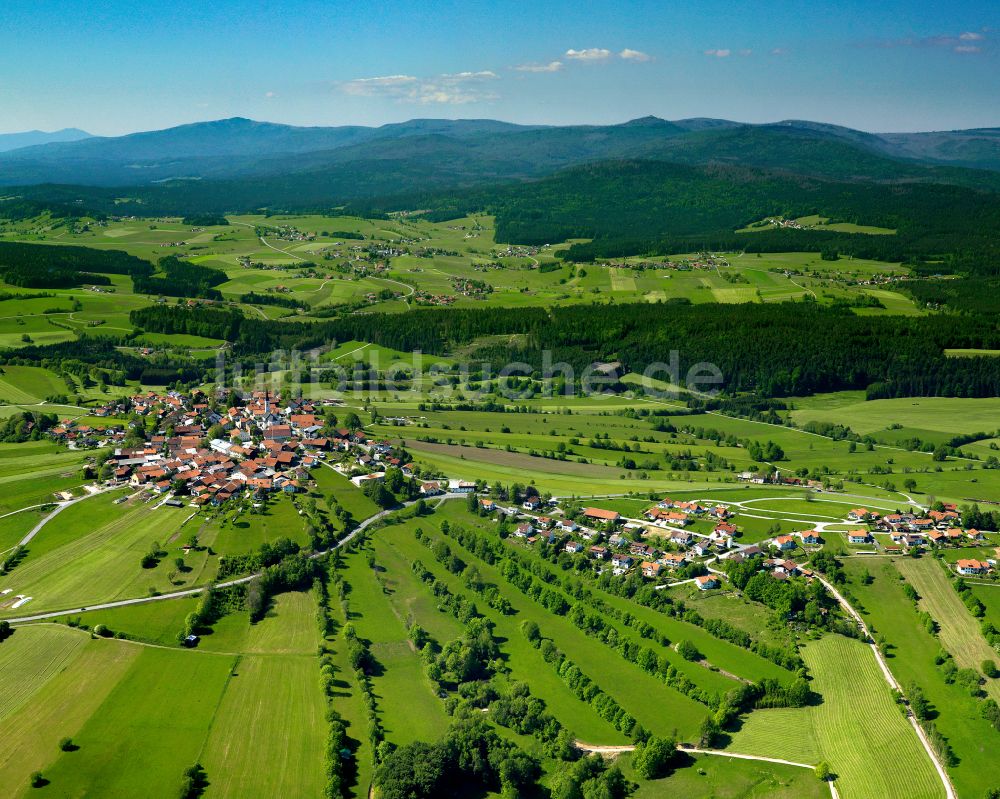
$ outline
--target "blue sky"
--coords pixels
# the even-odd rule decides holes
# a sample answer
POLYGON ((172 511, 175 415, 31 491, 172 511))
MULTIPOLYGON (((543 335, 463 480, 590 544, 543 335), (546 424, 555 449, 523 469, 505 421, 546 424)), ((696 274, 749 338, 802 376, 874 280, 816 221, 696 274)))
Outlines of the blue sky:
POLYGON ((0 2, 0 132, 77 126, 105 136, 236 115, 300 125, 378 124, 418 117, 485 117, 536 123, 612 123, 650 114, 670 119, 703 116, 760 122, 798 117, 878 131, 1000 126, 1000 2, 858 2, 720 2, 716 0, 478 2, 314 0, 188 2, 44 0, 0 2))

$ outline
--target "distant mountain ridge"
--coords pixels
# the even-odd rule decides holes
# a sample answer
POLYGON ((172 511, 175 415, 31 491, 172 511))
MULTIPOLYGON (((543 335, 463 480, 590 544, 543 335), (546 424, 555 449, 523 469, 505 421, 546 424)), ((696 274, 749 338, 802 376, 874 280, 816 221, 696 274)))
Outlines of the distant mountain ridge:
POLYGON ((592 160, 641 157, 688 163, 728 162, 847 179, 943 179, 921 168, 941 167, 1000 171, 1000 129, 918 133, 874 134, 829 124, 795 120, 756 125, 713 119, 665 120, 650 115, 618 125, 528 126, 483 119, 457 120, 418 119, 380 126, 298 127, 236 117, 114 137, 89 137, 80 130, 78 140, 52 140, 20 145, 0 153, 0 186, 54 183, 105 186, 141 186, 174 179, 232 180, 309 173, 364 161, 400 163, 419 156, 453 174, 455 184, 468 178, 533 177, 592 160))
POLYGON ((77 128, 65 128, 60 130, 49 132, 37 130, 23 132, 0 134, 0 153, 22 148, 61 142, 72 142, 90 138, 91 134, 77 128))

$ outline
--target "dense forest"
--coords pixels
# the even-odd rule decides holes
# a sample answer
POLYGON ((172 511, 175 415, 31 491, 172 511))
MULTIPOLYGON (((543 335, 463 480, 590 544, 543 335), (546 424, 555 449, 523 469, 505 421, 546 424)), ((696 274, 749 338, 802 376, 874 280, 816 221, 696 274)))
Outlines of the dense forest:
POLYGON ((857 316, 847 309, 800 303, 727 305, 619 304, 523 309, 516 315, 501 309, 417 310, 405 313, 353 315, 318 323, 247 321, 226 309, 204 308, 196 310, 167 306, 133 311, 132 322, 151 332, 190 333, 233 341, 235 354, 247 356, 280 348, 305 350, 335 341, 362 340, 404 351, 416 350, 444 356, 453 346, 474 344, 479 338, 504 334, 526 334, 526 344, 513 348, 506 344, 487 343, 473 348, 469 359, 490 364, 494 370, 519 360, 541 371, 547 350, 553 363, 569 363, 578 375, 595 361, 621 361, 627 370, 641 372, 654 363, 669 363, 672 350, 677 352, 681 377, 696 363, 714 363, 724 375, 724 389, 729 393, 752 391, 764 396, 784 396, 845 389, 866 389, 874 396, 1000 396, 1000 358, 945 358, 944 348, 1000 348, 1000 326, 994 317, 980 316, 966 324, 957 324, 954 317, 857 316))
POLYGON ((888 262, 959 255, 971 251, 990 254, 993 271, 1000 271, 1000 249, 995 232, 1000 231, 1000 195, 954 186, 918 184, 890 185, 825 181, 729 166, 693 167, 646 161, 620 161, 579 167, 513 190, 500 189, 484 200, 496 214, 498 240, 540 244, 575 238, 592 238, 594 243, 573 245, 565 255, 570 261, 638 254, 701 251, 812 251, 829 250, 888 262), (895 229, 896 235, 869 235, 806 230, 768 230, 739 234, 732 231, 771 215, 792 218, 818 213, 833 220, 895 229))
POLYGON ((192 298, 222 299, 221 293, 213 287, 225 282, 228 278, 224 272, 184 261, 174 256, 167 256, 159 261, 156 274, 133 275, 134 290, 139 293, 192 298))
POLYGON ((105 274, 142 275, 152 271, 152 266, 147 262, 124 252, 111 250, 99 250, 85 247, 26 244, 0 241, 0 274, 6 282, 20 287, 43 288, 68 288, 85 284, 108 285, 112 282, 105 274))

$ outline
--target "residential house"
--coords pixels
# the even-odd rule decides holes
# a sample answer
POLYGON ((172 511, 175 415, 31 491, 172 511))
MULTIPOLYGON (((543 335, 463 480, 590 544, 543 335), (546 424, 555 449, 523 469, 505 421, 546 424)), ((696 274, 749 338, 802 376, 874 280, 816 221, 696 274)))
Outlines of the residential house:
POLYGON ((597 522, 609 524, 616 524, 621 519, 619 512, 596 508, 587 507, 583 510, 583 514, 586 518, 597 522))
POLYGON ((990 568, 988 563, 974 559, 959 559, 956 564, 956 568, 959 574, 966 575, 982 575, 989 572, 990 568))

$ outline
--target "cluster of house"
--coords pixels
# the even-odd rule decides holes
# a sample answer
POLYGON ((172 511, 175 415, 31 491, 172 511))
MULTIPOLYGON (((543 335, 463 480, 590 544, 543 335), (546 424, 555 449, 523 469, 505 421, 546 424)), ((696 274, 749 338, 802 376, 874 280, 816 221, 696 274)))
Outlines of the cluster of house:
MULTIPOLYGON (((95 413, 105 416, 128 412, 156 420, 150 427, 156 430, 140 447, 116 447, 107 462, 112 469, 110 481, 148 487, 157 493, 189 493, 193 505, 220 504, 239 494, 259 496, 273 492, 295 493, 309 480, 309 470, 317 465, 326 451, 363 442, 364 433, 340 430, 331 435, 321 435, 325 424, 309 401, 293 399, 283 403, 280 396, 264 391, 255 392, 241 405, 215 410, 203 393, 149 392, 106 404, 95 413), (209 431, 223 433, 208 441, 209 431)), ((76 440, 90 432, 65 422, 51 430, 53 436, 76 440)), ((126 437, 124 429, 100 433, 106 443, 118 443, 126 437)))
POLYGON ((665 498, 644 512, 644 518, 656 525, 662 527, 677 526, 683 527, 691 521, 701 518, 713 518, 721 520, 727 519, 731 514, 727 507, 720 505, 712 507, 703 506, 696 502, 676 501, 665 498))
MULTIPOLYGON (((515 526, 512 536, 532 543, 541 540, 551 544, 566 536, 571 536, 562 546, 567 554, 582 554, 591 559, 608 562, 614 575, 619 576, 636 570, 648 579, 657 580, 675 573, 699 558, 706 558, 733 546, 734 526, 720 522, 710 536, 697 536, 682 530, 673 530, 667 539, 677 551, 664 551, 644 542, 641 537, 648 531, 645 525, 623 519, 618 512, 601 508, 587 507, 580 514, 587 524, 579 524, 572 519, 533 515, 515 526)), ((694 578, 699 588, 706 590, 719 587, 719 579, 711 574, 694 578)), ((538 497, 529 497, 521 506, 527 511, 544 512, 544 502, 538 497)), ((492 499, 480 499, 485 511, 501 510, 492 499)))
POLYGON ((774 484, 804 487, 819 491, 825 490, 822 481, 799 477, 774 470, 772 471, 745 471, 737 473, 737 479, 742 482, 757 484, 774 484))
POLYGON ((930 544, 935 546, 958 545, 981 541, 984 536, 976 529, 963 529, 960 525, 960 515, 955 505, 946 503, 941 510, 928 510, 925 516, 912 513, 893 513, 883 515, 865 508, 854 508, 848 514, 848 520, 869 524, 870 528, 859 528, 848 532, 848 541, 852 544, 870 544, 874 540, 872 532, 888 533, 893 545, 884 548, 889 554, 930 544))

